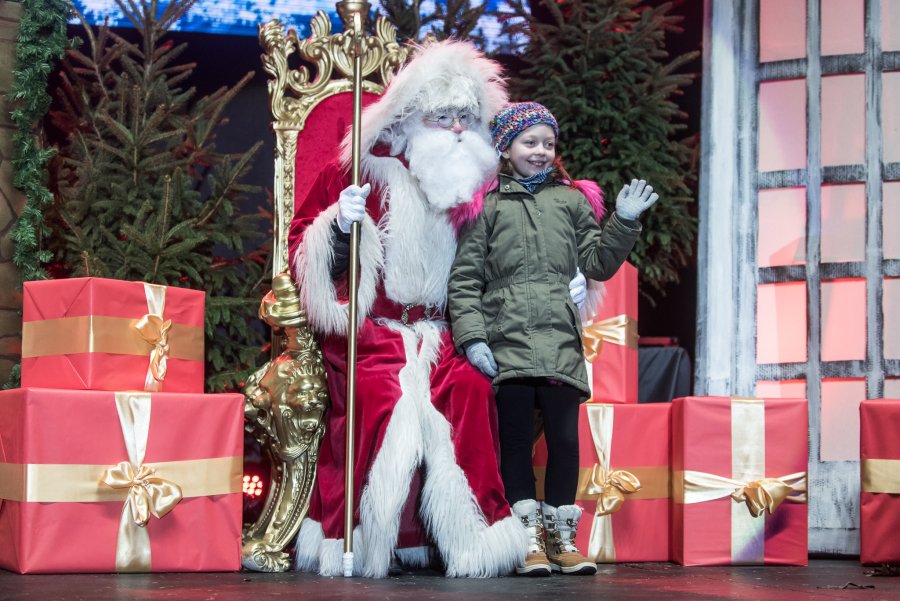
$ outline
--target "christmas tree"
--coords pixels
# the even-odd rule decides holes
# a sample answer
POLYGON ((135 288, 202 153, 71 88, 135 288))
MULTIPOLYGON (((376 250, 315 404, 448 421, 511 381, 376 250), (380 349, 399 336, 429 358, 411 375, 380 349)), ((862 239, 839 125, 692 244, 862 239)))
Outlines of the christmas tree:
POLYGON ((646 179, 660 195, 660 202, 641 218, 645 229, 629 259, 638 267, 642 282, 661 294, 667 283, 678 281, 678 270, 688 263, 697 229, 693 212, 696 173, 692 140, 680 139, 684 115, 672 99, 692 78, 678 71, 698 55, 697 51, 670 59, 665 49, 665 35, 677 31, 680 18, 671 14, 671 2, 651 8, 635 0, 514 0, 508 2, 509 10, 501 15, 505 33, 519 42, 513 51, 520 64, 509 82, 514 99, 537 101, 548 107, 560 123, 560 153, 572 177, 597 180, 606 193, 609 212, 622 185, 636 177, 646 179))
POLYGON ((440 40, 452 37, 471 40, 480 47, 484 48, 484 36, 480 30, 476 30, 479 21, 486 11, 488 4, 475 2, 472 6, 469 0, 448 0, 444 2, 429 3, 433 8, 433 12, 423 12, 421 0, 382 0, 380 3, 384 16, 396 26, 398 31, 399 41, 421 41, 428 35, 440 40))
POLYGON ((56 185, 52 235, 45 242, 54 255, 57 270, 72 276, 97 276, 194 288, 207 291, 206 333, 207 387, 211 391, 236 388, 260 361, 265 332, 255 326, 255 310, 265 289, 267 250, 260 245, 269 242, 265 223, 257 210, 249 214, 240 210, 259 189, 241 183, 261 142, 244 153, 230 155, 215 151, 215 128, 224 123, 223 110, 253 74, 249 73, 234 85, 201 98, 184 86, 196 65, 177 62, 186 45, 164 40, 167 31, 197 0, 174 0, 160 11, 156 0, 115 0, 138 32, 134 42, 103 27, 93 29, 85 23, 86 47, 68 51, 57 91, 57 108, 51 111, 52 124, 65 136, 50 170, 56 185))

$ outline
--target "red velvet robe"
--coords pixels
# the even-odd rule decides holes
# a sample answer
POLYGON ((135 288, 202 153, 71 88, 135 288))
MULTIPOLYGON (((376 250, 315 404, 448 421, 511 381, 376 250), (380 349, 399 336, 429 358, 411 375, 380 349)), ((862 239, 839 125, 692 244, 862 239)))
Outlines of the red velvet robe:
MULTIPOLYGON (((414 527, 404 527, 398 538, 402 511, 409 518, 416 508, 428 533, 441 555, 450 576, 492 576, 507 573, 525 556, 525 531, 509 511, 498 469, 496 412, 490 382, 454 350, 448 324, 430 308, 415 307, 408 311, 408 324, 402 320, 402 305, 387 297, 379 271, 366 268, 366 261, 383 260, 384 250, 376 247, 376 225, 383 217, 381 190, 376 181, 366 203, 369 216, 362 229, 360 311, 366 315, 359 327, 356 395, 354 572, 379 578, 386 575, 392 552, 398 547, 418 546, 421 537, 414 527), (412 488, 414 496, 419 477, 422 489, 417 505, 407 503, 412 488)), ((331 401, 309 512, 298 539, 298 567, 328 575, 339 575, 344 511, 346 339, 338 324, 346 281, 333 284, 321 281, 330 270, 328 245, 332 242, 335 203, 349 179, 334 163, 323 170, 305 198, 297 203, 289 237, 290 265, 314 329, 319 330, 331 401)), ((400 552, 400 558, 416 559, 400 552)))

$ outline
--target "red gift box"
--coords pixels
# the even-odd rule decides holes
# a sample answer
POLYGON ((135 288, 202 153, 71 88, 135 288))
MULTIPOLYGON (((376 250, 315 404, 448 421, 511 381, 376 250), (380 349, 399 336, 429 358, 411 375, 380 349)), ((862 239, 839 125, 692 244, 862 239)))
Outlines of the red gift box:
POLYGON ((204 292, 142 283, 96 278, 75 278, 71 279, 25 282, 23 299, 22 386, 88 390, 136 390, 202 393, 204 376, 204 292))
MULTIPOLYGON (((670 439, 671 405, 667 403, 636 405, 588 403, 581 406, 579 422, 580 471, 576 502, 584 511, 576 536, 576 544, 591 560, 602 563, 652 561, 667 561, 670 557, 670 439)), ((546 445, 542 436, 535 450, 534 462, 539 498, 543 498, 543 485, 547 456, 546 445)))
POLYGON ((584 344, 589 383, 592 391, 590 401, 605 403, 638 403, 638 385, 637 270, 626 261, 611 279, 605 282, 605 290, 596 315, 591 323, 582 326, 582 336, 584 344))
POLYGON ((231 571, 240 569, 242 515, 243 397, 238 394, 202 394, 84 391, 33 388, 0 391, 0 542, 0 567, 22 573, 57 573, 179 571, 231 571))
POLYGON ((860 559, 863 564, 900 563, 900 539, 897 535, 900 530, 900 440, 896 437, 900 429, 900 400, 895 399, 863 400, 860 405, 860 450, 861 472, 860 521, 860 559))
POLYGON ((757 564, 807 565, 807 519, 806 488, 808 464, 808 429, 807 402, 803 399, 733 399, 722 397, 689 397, 673 401, 673 559, 683 565, 722 565, 757 564))

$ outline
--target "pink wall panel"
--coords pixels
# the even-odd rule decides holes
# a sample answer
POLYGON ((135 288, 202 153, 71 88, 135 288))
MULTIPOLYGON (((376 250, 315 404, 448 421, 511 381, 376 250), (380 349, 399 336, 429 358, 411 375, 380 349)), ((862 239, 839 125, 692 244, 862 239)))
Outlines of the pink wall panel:
POLYGON ((759 218, 757 248, 758 267, 764 267, 805 264, 806 228, 806 188, 785 188, 761 190, 758 195, 758 208, 759 218))
POLYGON ((806 102, 806 79, 761 82, 759 92, 759 150, 758 171, 763 172, 805 168, 807 151, 806 102))
POLYGON ((884 391, 882 396, 885 398, 892 398, 896 399, 900 398, 900 378, 885 378, 884 385, 884 391))
POLYGON ((821 282, 821 357, 822 361, 863 360, 866 355, 866 309, 865 305, 866 285, 864 279, 845 279, 821 282))
POLYGON ((821 154, 823 166, 859 164, 864 163, 865 139, 865 74, 860 74, 823 76, 821 94, 822 116, 821 154))
POLYGON ((859 403, 866 398, 865 380, 859 379, 835 379, 822 381, 820 453, 820 461, 853 461, 859 459, 859 403))
MULTIPOLYGON (((885 72, 882 76, 882 125, 883 147, 883 161, 887 163, 900 162, 900 109, 900 72, 885 72)), ((900 13, 896 16, 900 20, 900 13)))
POLYGON ((821 0, 820 10, 821 20, 821 53, 824 57, 828 55, 857 54, 864 52, 864 7, 863 0, 821 0))
POLYGON ((881 35, 882 51, 900 51, 900 1, 896 0, 881 0, 881 35))
POLYGON ((801 58, 806 57, 806 0, 760 0, 760 23, 759 34, 760 62, 765 62, 801 58))
POLYGON ((883 335, 884 355, 885 359, 900 359, 900 278, 886 278, 883 283, 883 335))
POLYGON ((883 254, 884 259, 900 259, 900 182, 883 182, 883 212, 882 216, 883 254))
POLYGON ((755 394, 757 398, 806 398, 806 380, 792 380, 790 381, 757 381, 756 385, 755 394))
POLYGON ((805 282, 792 282, 777 284, 762 284, 757 287, 757 364, 793 362, 805 362, 807 358, 807 299, 805 282))
POLYGON ((846 262, 863 261, 865 257, 865 227, 866 213, 865 190, 864 184, 850 184, 848 185, 826 185, 821 188, 822 213, 820 250, 822 262, 846 262))

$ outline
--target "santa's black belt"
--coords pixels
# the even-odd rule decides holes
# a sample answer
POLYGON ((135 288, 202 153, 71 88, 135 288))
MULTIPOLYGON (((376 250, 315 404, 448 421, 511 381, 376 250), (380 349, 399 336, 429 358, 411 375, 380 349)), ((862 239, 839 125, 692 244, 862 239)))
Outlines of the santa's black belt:
POLYGON ((397 303, 381 295, 376 298, 370 314, 374 317, 379 317, 401 321, 405 325, 424 320, 444 320, 444 312, 438 307, 422 305, 397 303))

